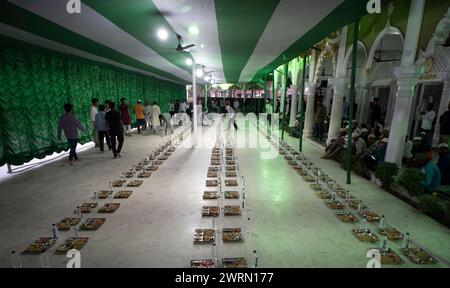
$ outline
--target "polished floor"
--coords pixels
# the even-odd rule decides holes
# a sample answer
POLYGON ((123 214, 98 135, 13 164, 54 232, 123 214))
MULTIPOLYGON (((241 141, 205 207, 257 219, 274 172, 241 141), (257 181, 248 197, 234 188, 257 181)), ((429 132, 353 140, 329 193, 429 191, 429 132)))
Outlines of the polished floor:
MULTIPOLYGON (((242 216, 224 218, 223 214, 213 223, 212 219, 201 217, 201 207, 218 201, 204 201, 205 182, 211 154, 211 145, 199 145, 199 149, 192 149, 189 144, 193 140, 190 136, 165 163, 139 188, 133 189, 134 193, 129 199, 120 200, 121 206, 114 214, 106 215, 107 221, 97 232, 79 232, 80 236, 90 237, 89 243, 81 251, 82 267, 188 267, 192 259, 236 257, 242 256, 248 258, 249 266, 253 265, 253 250, 257 251, 260 267, 365 267, 368 260, 366 253, 374 245, 358 242, 351 232, 353 225, 339 222, 335 216, 314 193, 309 186, 287 163, 282 156, 270 157, 269 144, 264 136, 251 124, 246 125, 239 120, 240 131, 229 133, 219 126, 222 137, 233 139, 237 145, 237 157, 240 168, 239 172, 245 179, 245 208, 242 216), (237 244, 225 244, 219 240, 215 249, 210 245, 193 245, 193 233, 196 228, 211 228, 214 224, 217 228, 240 227, 244 230, 245 242, 237 244), (249 142, 256 141, 259 145, 244 145, 245 139, 249 142)), ((108 181, 116 179, 138 162, 164 139, 156 135, 127 137, 122 159, 114 160, 109 153, 101 154, 92 148, 81 153, 82 162, 70 168, 63 159, 13 176, 0 183, 1 198, 0 205, 0 267, 10 267, 10 251, 14 249, 21 251, 36 238, 51 235, 50 226, 62 218, 71 216, 76 206, 91 199, 92 192, 108 188, 108 181)), ((348 187, 358 197, 402 231, 411 233, 413 239, 439 258, 440 263, 432 267, 446 267, 450 261, 450 230, 378 188, 375 184, 354 176, 354 185, 345 186, 345 172, 333 162, 321 160, 321 148, 307 139, 304 144, 304 154, 344 187, 348 187)), ((65 267, 66 256, 54 255, 55 246, 47 253, 51 267, 65 267)), ((200 137, 210 144, 216 141, 217 127, 205 128, 200 137)), ((40 267, 39 256, 22 256, 23 267, 40 267)), ((242 200, 221 200, 220 205, 233 204, 242 205, 242 200)), ((61 232, 60 238, 72 237, 74 232, 61 232)), ((298 140, 286 138, 288 143, 298 147, 298 140)), ((419 267, 406 260, 402 267, 419 267)), ((390 244, 396 250, 399 244, 390 244)))

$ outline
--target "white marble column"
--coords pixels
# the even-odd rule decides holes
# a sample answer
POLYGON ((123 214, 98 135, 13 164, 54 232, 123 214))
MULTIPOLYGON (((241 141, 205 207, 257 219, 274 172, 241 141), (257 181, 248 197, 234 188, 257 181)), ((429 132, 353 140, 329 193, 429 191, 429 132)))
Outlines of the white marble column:
POLYGON ((315 93, 315 89, 316 91, 315 83, 309 82, 305 85, 305 94, 307 97, 307 101, 305 117, 305 137, 310 138, 314 137, 313 136, 314 126, 314 115, 315 93))
POLYGON ((328 141, 335 137, 338 137, 340 134, 342 119, 343 103, 343 99, 345 95, 347 83, 345 77, 341 77, 334 80, 334 91, 332 107, 330 119, 328 137, 328 141))
POLYGON ((298 88, 300 88, 296 85, 291 85, 292 94, 291 96, 290 115, 290 119, 289 126, 294 128, 296 119, 297 114, 298 102, 298 88))
POLYGON ((397 79, 398 87, 390 130, 389 141, 386 154, 385 161, 401 165, 405 141, 411 116, 411 111, 414 106, 415 90, 414 88, 417 83, 417 78, 423 70, 414 66, 419 40, 422 23, 425 4, 426 0, 411 0, 409 15, 402 57, 401 66, 396 68, 394 73, 397 79))
POLYGON ((333 83, 334 87, 333 102, 331 109, 331 113, 329 126, 328 137, 328 144, 332 138, 339 136, 340 132, 342 118, 343 102, 343 98, 345 94, 346 90, 346 69, 345 65, 346 47, 348 27, 346 25, 341 31, 339 45, 339 49, 337 59, 336 76, 333 83))
POLYGON ((367 69, 364 69, 361 81, 360 98, 358 104, 358 109, 357 113, 358 115, 357 119, 359 124, 363 124, 363 123, 367 124, 367 118, 369 107, 369 95, 368 91, 370 88, 371 84, 369 80, 370 78, 370 69, 366 68, 367 69))

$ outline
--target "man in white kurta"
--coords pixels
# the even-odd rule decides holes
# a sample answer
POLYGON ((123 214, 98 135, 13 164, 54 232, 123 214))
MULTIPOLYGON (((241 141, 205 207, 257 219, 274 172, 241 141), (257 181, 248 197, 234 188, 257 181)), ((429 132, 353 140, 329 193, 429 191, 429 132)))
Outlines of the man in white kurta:
POLYGON ((161 112, 160 108, 156 102, 154 102, 152 107, 151 108, 151 116, 153 129, 158 133, 160 128, 160 121, 159 117, 161 113, 161 112))

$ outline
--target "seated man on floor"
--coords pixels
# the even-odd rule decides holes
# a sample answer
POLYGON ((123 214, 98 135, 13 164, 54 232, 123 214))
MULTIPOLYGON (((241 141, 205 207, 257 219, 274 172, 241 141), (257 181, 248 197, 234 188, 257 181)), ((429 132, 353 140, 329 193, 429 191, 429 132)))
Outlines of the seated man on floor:
POLYGON ((439 159, 437 163, 437 167, 439 168, 441 176, 441 186, 449 186, 450 184, 450 163, 449 148, 448 144, 444 143, 443 143, 439 145, 439 159))
POLYGON ((384 162, 388 142, 388 138, 386 138, 381 141, 377 142, 378 143, 378 147, 374 148, 375 147, 370 147, 367 153, 363 156, 363 160, 369 169, 373 171, 375 170, 376 166, 384 162))
POLYGON ((421 141, 423 141, 421 137, 415 137, 413 140, 413 146, 411 150, 412 158, 416 158, 414 157, 418 154, 423 154, 424 152, 422 144, 423 142, 421 141))
POLYGON ((323 157, 323 159, 338 159, 342 151, 343 151, 345 142, 346 134, 345 130, 341 130, 341 132, 340 137, 333 141, 331 143, 327 148, 326 153, 323 157))
POLYGON ((421 182, 429 193, 434 193, 438 191, 441 183, 441 176, 439 168, 436 165, 433 161, 428 160, 425 154, 417 154, 416 157, 415 162, 417 163, 418 167, 421 167, 422 171, 425 175, 425 180, 421 182))

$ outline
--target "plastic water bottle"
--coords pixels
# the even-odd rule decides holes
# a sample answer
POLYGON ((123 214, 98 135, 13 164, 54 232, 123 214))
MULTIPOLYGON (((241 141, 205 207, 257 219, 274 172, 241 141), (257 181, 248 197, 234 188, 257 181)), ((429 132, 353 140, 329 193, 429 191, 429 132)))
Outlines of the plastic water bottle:
POLYGON ((386 216, 382 215, 380 220, 378 228, 381 229, 383 229, 385 225, 385 217, 386 216))
POLYGON ((254 268, 258 268, 258 263, 259 265, 258 260, 259 260, 257 255, 257 251, 255 250, 253 251, 254 259, 254 268))
POLYGON ((19 255, 16 251, 17 250, 12 250, 10 256, 13 269, 14 268, 22 268, 22 263, 21 259, 19 255))
POLYGON ((96 203, 98 200, 97 192, 94 192, 93 195, 93 199, 96 203))
POLYGON ((56 224, 52 224, 52 230, 51 228, 52 233, 52 237, 53 239, 57 239, 59 235, 58 232, 58 230, 56 224))
POLYGON ((385 251, 387 246, 387 236, 384 236, 382 240, 381 247, 380 247, 382 251, 385 251))
POLYGON ((360 215, 362 213, 362 209, 363 205, 362 204, 362 200, 360 200, 358 204, 357 210, 359 213, 360 215))
POLYGON ((76 215, 78 218, 82 218, 82 214, 80 206, 77 206, 76 211, 76 215))
POLYGON ((77 237, 78 237, 78 231, 76 226, 73 226, 74 232, 74 236, 77 237))
POLYGON ((408 249, 410 244, 410 234, 408 233, 406 233, 406 235, 403 241, 403 243, 402 248, 404 249, 408 249))

